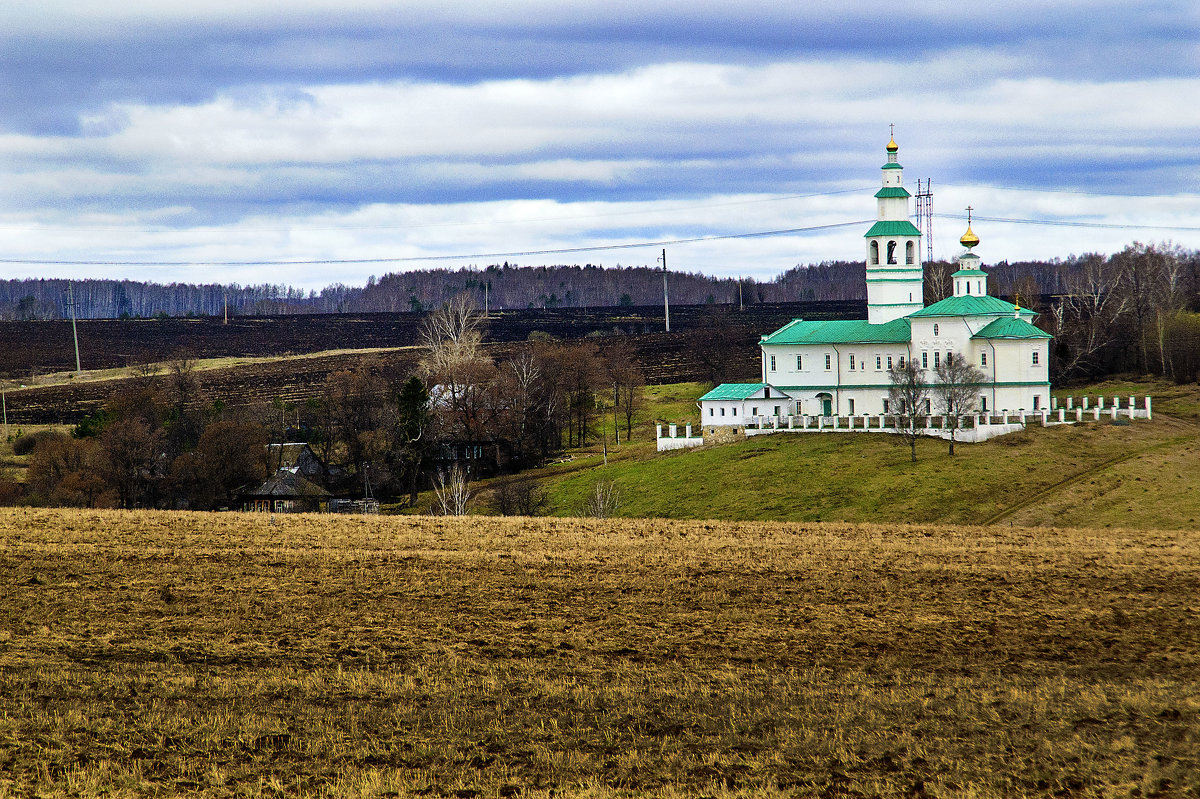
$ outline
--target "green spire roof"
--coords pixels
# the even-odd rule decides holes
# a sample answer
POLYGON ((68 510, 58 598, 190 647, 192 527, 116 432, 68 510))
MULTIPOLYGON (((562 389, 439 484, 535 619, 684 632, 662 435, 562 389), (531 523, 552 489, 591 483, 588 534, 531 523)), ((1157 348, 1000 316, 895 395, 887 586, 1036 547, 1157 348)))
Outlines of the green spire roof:
POLYGON ((882 236, 920 236, 921 234, 918 228, 909 221, 876 221, 863 237, 868 238, 882 236))
POLYGON ((877 198, 907 198, 912 196, 904 187, 882 187, 874 196, 877 198))

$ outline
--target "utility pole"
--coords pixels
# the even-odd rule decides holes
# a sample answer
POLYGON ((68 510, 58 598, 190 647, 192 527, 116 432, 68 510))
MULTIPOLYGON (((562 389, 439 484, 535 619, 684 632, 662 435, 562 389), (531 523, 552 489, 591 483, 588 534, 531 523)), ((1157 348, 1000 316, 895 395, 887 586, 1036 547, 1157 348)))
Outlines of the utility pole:
POLYGON ((76 371, 77 375, 81 375, 81 369, 79 349, 77 330, 75 300, 73 294, 73 283, 69 281, 68 288, 68 302, 71 312, 72 327, 75 353, 76 363, 76 371))
POLYGON ((666 252, 665 247, 662 252, 661 261, 663 265, 664 304, 665 332, 670 332, 669 311, 666 252))
POLYGON ((223 296, 223 300, 224 318, 223 324, 226 325, 228 324, 228 296, 226 291, 223 296))
POLYGON ((739 307, 739 311, 744 311, 743 288, 743 280, 740 276, 738 281, 739 307))
POLYGON ((614 382, 614 423, 615 443, 618 447, 620 443, 619 422, 618 414, 619 406, 619 395, 618 384, 614 382))

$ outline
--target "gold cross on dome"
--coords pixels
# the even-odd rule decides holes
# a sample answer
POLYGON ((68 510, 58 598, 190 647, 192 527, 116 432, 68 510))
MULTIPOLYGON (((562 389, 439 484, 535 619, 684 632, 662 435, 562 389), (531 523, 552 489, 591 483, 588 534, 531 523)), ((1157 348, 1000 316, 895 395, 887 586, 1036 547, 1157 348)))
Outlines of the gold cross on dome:
POLYGON ((890 135, 893 140, 894 138, 894 123, 890 123, 889 126, 890 135))
POLYGON ((967 206, 966 209, 968 212, 968 226, 970 226, 971 222, 971 213, 974 209, 970 206, 967 206))

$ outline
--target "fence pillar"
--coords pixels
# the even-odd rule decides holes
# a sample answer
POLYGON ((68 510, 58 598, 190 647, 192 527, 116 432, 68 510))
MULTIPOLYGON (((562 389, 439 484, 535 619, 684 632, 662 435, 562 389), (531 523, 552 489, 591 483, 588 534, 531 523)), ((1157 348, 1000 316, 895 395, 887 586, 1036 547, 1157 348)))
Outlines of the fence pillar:
POLYGON ((1059 407, 1058 412, 1058 421, 1061 423, 1065 422, 1065 409, 1059 407))
POLYGON ((1069 396, 1067 399, 1067 410, 1072 410, 1074 407, 1073 401, 1073 397, 1069 396))
POLYGON ((1089 398, 1085 395, 1082 399, 1082 408, 1085 412, 1089 407, 1089 398))
POLYGON ((1151 398, 1148 394, 1145 398, 1145 403, 1146 419, 1149 421, 1152 417, 1151 398))
POLYGON ((1104 410, 1105 404, 1105 399, 1103 395, 1102 395, 1097 398, 1097 406, 1100 410, 1104 410))
POLYGON ((692 430, 693 430, 692 426, 689 422, 685 428, 685 437, 689 439, 692 438, 692 430))
POLYGON ((1114 396, 1112 404, 1114 408, 1119 410, 1120 406, 1120 396, 1114 396))
POLYGON ((1058 402, 1057 398, 1052 396, 1050 401, 1051 403, 1051 410, 1058 410, 1058 402))
POLYGON ((669 436, 673 439, 677 437, 677 424, 669 424, 669 436))
POLYGON ((1110 410, 1111 418, 1114 422, 1117 418, 1119 408, 1115 405, 1113 405, 1110 410))
POLYGON ((1101 411, 1100 407, 1096 406, 1098 407, 1093 408, 1094 418, 1095 421, 1099 421, 1100 417, 1101 411))
POLYGON ((1048 423, 1048 415, 1049 415, 1048 411, 1043 409, 1040 414, 1041 418, 1041 426, 1046 427, 1048 423))
POLYGON ((656 436, 659 440, 663 437, 662 432, 662 424, 656 424, 656 436))
POLYGON ((1129 398, 1128 413, 1129 420, 1133 420, 1135 417, 1136 397, 1132 395, 1129 398))
POLYGON ((836 415, 832 417, 832 429, 835 431, 839 429, 839 417, 836 415))
POLYGON ((1077 422, 1082 421, 1082 408, 1075 408, 1075 416, 1077 422))

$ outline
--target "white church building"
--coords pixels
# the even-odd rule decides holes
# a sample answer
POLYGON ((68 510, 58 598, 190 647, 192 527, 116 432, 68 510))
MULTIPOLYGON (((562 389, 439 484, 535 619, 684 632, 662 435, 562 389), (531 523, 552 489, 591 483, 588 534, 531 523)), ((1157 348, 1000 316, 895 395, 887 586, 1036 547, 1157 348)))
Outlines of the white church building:
POLYGON ((931 305, 924 306, 920 231, 909 219, 909 193, 905 188, 894 137, 886 146, 887 161, 882 168, 882 186, 877 193, 877 220, 866 233, 867 320, 811 321, 796 319, 761 339, 761 383, 719 385, 701 398, 702 427, 741 427, 766 417, 806 416, 845 417, 888 414, 889 369, 912 361, 921 365, 930 384, 936 383, 935 369, 951 352, 963 357, 986 377, 977 387, 977 411, 983 413, 1031 413, 1049 409, 1048 347, 1052 337, 1032 324, 1036 313, 989 295, 987 278, 973 249, 980 242, 969 226, 960 241, 968 251, 959 257, 959 270, 953 274, 953 295, 931 305))

